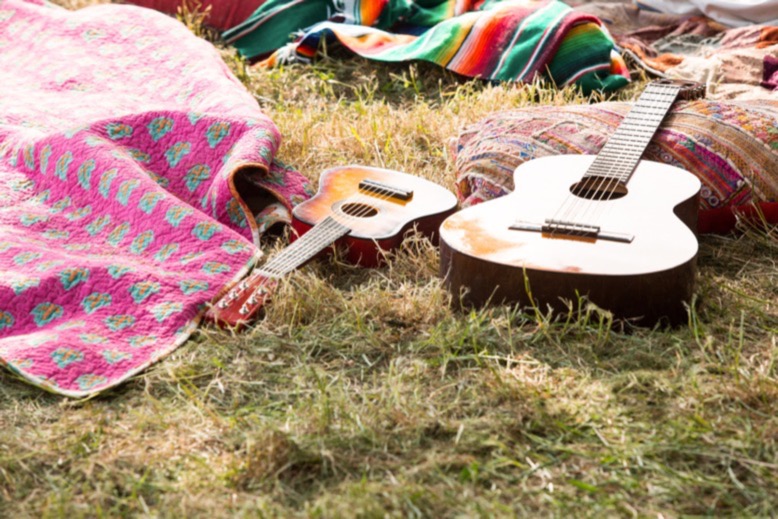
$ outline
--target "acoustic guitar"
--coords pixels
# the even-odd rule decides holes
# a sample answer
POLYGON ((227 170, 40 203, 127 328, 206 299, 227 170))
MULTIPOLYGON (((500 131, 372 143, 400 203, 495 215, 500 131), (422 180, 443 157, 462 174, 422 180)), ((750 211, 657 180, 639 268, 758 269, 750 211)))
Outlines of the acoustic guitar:
POLYGON ((440 228, 441 274, 448 289, 466 305, 482 306, 491 303, 513 303, 546 311, 549 307, 564 312, 583 297, 623 319, 649 326, 661 321, 676 324, 687 320, 686 308, 693 294, 698 247, 696 229, 700 181, 693 174, 671 165, 641 160, 643 152, 677 97, 688 99, 702 95, 701 85, 663 80, 649 84, 613 135, 596 156, 568 155, 539 158, 520 165, 514 172, 515 191, 503 197, 462 210, 445 220, 440 228))
POLYGON ((255 319, 272 294, 280 279, 306 263, 333 244, 345 247, 345 259, 354 264, 366 267, 375 267, 381 263, 384 253, 399 246, 407 232, 414 229, 435 241, 440 223, 456 209, 456 198, 451 192, 441 186, 422 178, 391 170, 359 166, 346 166, 327 170, 321 175, 318 193, 312 198, 296 206, 293 211, 293 235, 291 244, 239 283, 207 311, 205 318, 222 326, 240 327, 255 319))

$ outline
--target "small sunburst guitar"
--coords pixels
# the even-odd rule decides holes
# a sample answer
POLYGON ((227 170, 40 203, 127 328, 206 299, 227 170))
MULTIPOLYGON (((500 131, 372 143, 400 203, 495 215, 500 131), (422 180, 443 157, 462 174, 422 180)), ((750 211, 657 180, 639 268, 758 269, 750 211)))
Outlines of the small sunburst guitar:
POLYGON ((439 185, 422 178, 392 170, 359 166, 345 166, 327 170, 321 175, 318 194, 293 209, 293 242, 239 283, 207 311, 205 318, 222 326, 240 327, 255 319, 272 294, 280 279, 307 262, 332 245, 344 246, 346 261, 365 267, 379 266, 385 252, 399 246, 407 232, 413 228, 436 241, 440 223, 456 209, 456 198, 451 192, 439 185))
POLYGON ((643 152, 675 100, 700 96, 703 88, 696 84, 660 80, 649 85, 597 156, 567 155, 539 158, 520 165, 514 173, 515 191, 508 195, 461 211, 446 219, 440 228, 441 274, 448 289, 467 306, 480 306, 490 303, 515 303, 525 307, 535 306, 544 312, 550 307, 563 312, 582 297, 613 313, 616 318, 629 320, 646 327, 663 321, 675 325, 687 319, 686 308, 693 294, 698 243, 695 235, 700 181, 691 173, 670 165, 641 160, 643 152))

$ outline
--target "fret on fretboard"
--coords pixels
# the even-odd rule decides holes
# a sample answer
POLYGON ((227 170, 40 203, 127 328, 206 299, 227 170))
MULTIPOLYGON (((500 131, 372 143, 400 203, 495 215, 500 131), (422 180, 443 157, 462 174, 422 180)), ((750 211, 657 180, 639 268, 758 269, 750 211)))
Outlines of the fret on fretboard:
POLYGON ((592 176, 612 178, 625 183, 629 180, 650 141, 677 97, 682 87, 671 84, 652 83, 644 91, 617 129, 602 149, 584 176, 592 176))
POLYGON ((285 275, 301 266, 321 251, 349 232, 349 228, 335 220, 332 216, 328 216, 314 227, 281 252, 276 255, 258 270, 259 274, 273 278, 285 275))

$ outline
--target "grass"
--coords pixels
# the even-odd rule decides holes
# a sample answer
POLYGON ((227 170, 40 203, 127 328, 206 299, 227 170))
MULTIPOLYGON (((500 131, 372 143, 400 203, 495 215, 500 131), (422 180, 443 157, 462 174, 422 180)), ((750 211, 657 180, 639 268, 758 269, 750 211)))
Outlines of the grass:
MULTIPOLYGON (((578 319, 557 321, 500 307, 469 313, 454 312, 437 276, 438 252, 425 240, 411 240, 380 270, 359 270, 333 259, 308 266, 292 277, 258 326, 240 335, 205 327, 173 354, 119 388, 91 400, 74 401, 46 394, 0 371, 0 517, 182 516, 425 517, 538 515, 547 516, 595 516, 772 515, 778 503, 778 371, 776 367, 778 320, 778 238, 772 233, 743 227, 736 236, 702 237, 697 298, 687 326, 672 330, 636 330, 628 334, 608 329, 606 317, 594 312, 578 319)), ((444 150, 459 128, 495 110, 540 103, 587 102, 572 92, 556 92, 542 87, 490 86, 462 80, 425 66, 380 66, 358 60, 322 59, 313 67, 289 67, 267 71, 246 68, 228 49, 222 54, 285 135, 280 157, 315 180, 325 167, 354 162, 407 170, 453 188, 454 168, 444 150)))

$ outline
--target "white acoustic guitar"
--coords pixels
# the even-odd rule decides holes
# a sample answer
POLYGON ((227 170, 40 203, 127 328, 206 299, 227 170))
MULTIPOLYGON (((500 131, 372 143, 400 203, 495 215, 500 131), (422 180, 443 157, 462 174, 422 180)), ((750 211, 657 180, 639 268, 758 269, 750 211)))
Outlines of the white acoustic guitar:
POLYGON ((548 306, 564 311, 582 296, 621 317, 646 326, 659 322, 680 323, 687 319, 686 308, 693 294, 698 246, 695 235, 700 181, 693 174, 670 165, 640 160, 646 147, 678 95, 688 98, 701 94, 700 85, 662 80, 649 84, 617 130, 597 156, 569 155, 541 158, 524 163, 514 173, 515 191, 507 196, 462 210, 446 219, 440 229, 442 275, 449 290, 469 306, 508 302, 547 310, 548 306))

